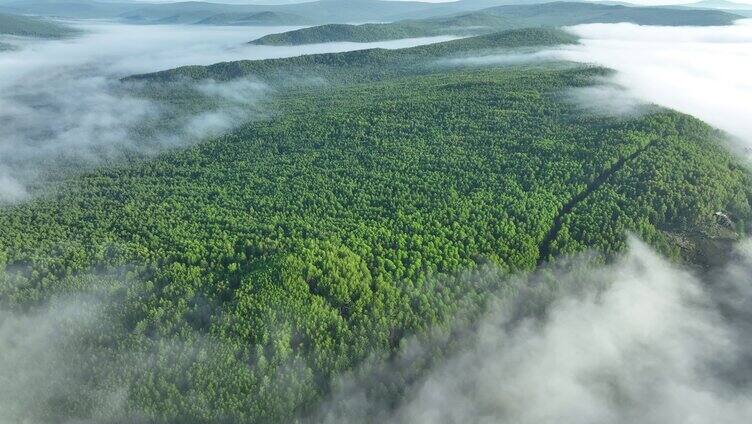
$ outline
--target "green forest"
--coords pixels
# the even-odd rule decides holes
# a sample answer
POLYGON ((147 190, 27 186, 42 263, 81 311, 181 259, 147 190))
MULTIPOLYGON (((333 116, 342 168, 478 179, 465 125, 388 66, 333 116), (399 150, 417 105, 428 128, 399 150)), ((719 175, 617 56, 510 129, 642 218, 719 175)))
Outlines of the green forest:
POLYGON ((163 93, 166 86, 171 90, 185 82, 201 80, 226 81, 248 78, 276 86, 294 86, 305 85, 312 79, 321 79, 336 85, 370 81, 376 81, 414 74, 427 74, 447 71, 446 67, 439 64, 440 60, 465 58, 479 55, 527 52, 547 47, 577 43, 577 37, 559 29, 537 28, 512 30, 397 50, 377 49, 358 50, 340 53, 329 53, 276 59, 223 62, 207 66, 194 65, 124 78, 123 82, 144 83, 148 85, 146 91, 163 93))
POLYGON ((573 37, 557 30, 530 28, 396 51, 376 50, 188 67, 125 79, 125 85, 165 100, 180 94, 172 89, 193 79, 224 81, 251 77, 270 83, 304 72, 327 80, 327 84, 280 84, 263 106, 274 113, 198 145, 65 176, 54 190, 32 200, 0 209, 0 303, 6 310, 34 312, 50 301, 79 301, 94 309, 83 324, 61 313, 55 361, 67 364, 65 371, 44 376, 45 391, 27 408, 9 412, 31 422, 269 423, 302 420, 324 398, 338 376, 366 361, 393 356, 408 338, 448 324, 454 316, 479 312, 507 275, 527 272, 562 255, 594 249, 606 260, 623 249, 628 234, 634 234, 677 261, 693 262, 706 242, 739 238, 752 215, 750 174, 723 146, 724 135, 691 116, 655 107, 631 117, 595 116, 567 98, 568 90, 592 86, 611 71, 598 67, 561 63, 504 67, 436 67, 437 58, 577 42, 573 37), (718 222, 716 211, 734 217, 734 229, 718 222), (486 267, 494 270, 493 278, 467 275, 486 267))

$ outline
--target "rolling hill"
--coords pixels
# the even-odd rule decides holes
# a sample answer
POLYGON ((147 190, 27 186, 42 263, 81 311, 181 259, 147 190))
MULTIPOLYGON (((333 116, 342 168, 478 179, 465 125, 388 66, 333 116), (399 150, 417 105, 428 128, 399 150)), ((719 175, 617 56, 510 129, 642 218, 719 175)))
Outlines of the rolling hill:
MULTIPOLYGON (((64 177, 53 191, 26 203, 0 208, 0 304, 6 310, 32 311, 51 298, 79 302, 64 310, 92 311, 90 319, 74 320, 62 313, 51 314, 60 328, 44 353, 53 356, 56 372, 41 373, 45 388, 13 422, 63 422, 260 423, 303 422, 335 384, 360 365, 391 357, 414 336, 445 326, 454 316, 471 317, 490 301, 517 291, 503 276, 533 270, 540 262, 591 249, 607 258, 625 248, 629 231, 675 259, 686 258, 687 239, 741 236, 752 213, 752 177, 745 166, 722 148, 721 134, 693 117, 655 107, 633 117, 596 117, 568 99, 566 92, 599 84, 611 71, 591 66, 557 63, 504 67, 437 67, 437 58, 474 56, 489 52, 529 50, 578 41, 563 31, 539 28, 510 31, 401 50, 374 50, 190 67, 130 78, 122 85, 164 100, 190 89, 197 80, 259 79, 275 87, 275 95, 263 102, 270 115, 196 146, 64 177), (716 211, 726 211, 738 219, 738 235, 716 222, 716 211), (330 81, 325 85, 279 83, 292 75, 330 81)), ((415 363, 412 374, 377 383, 387 399, 401 399, 406 381, 420 375, 421 363, 415 363)), ((442 357, 439 350, 430 352, 428 361, 442 357)))
POLYGON ((703 0, 698 2, 690 3, 683 6, 691 7, 708 9, 731 10, 748 10, 752 9, 752 5, 724 0, 703 0))
POLYGON ((556 26, 595 23, 608 23, 629 22, 642 25, 684 26, 705 26, 728 25, 739 19, 738 15, 722 11, 690 10, 665 7, 637 7, 618 5, 608 5, 588 3, 555 2, 525 6, 503 6, 487 9, 486 12, 494 15, 522 21, 529 26, 545 26, 552 25, 556 26))
POLYGON ((507 19, 484 13, 471 13, 458 16, 420 20, 411 20, 385 24, 364 24, 360 25, 338 24, 331 24, 295 30, 283 33, 268 35, 250 42, 259 45, 298 45, 331 42, 369 42, 450 34, 457 35, 467 35, 493 31, 497 29, 515 27, 507 19))
POLYGON ((186 24, 209 25, 300 25, 309 24, 315 21, 297 14, 286 12, 265 10, 261 9, 250 11, 240 10, 236 7, 228 7, 224 5, 217 6, 191 5, 167 4, 160 8, 153 7, 135 9, 118 15, 117 18, 128 23, 143 24, 186 24))
POLYGON ((134 23, 153 23, 167 20, 179 23, 196 23, 206 19, 219 20, 221 16, 225 16, 228 22, 239 21, 244 16, 266 12, 276 13, 281 17, 303 17, 313 23, 335 23, 389 20, 392 15, 409 14, 425 11, 435 8, 436 4, 420 2, 398 2, 375 0, 327 0, 290 4, 263 5, 227 4, 190 1, 170 3, 104 2, 92 0, 67 0, 63 2, 48 0, 15 1, 0 6, 0 10, 8 12, 74 18, 95 18, 120 19, 134 23))
POLYGON ((236 25, 259 26, 273 26, 296 25, 305 25, 311 23, 311 21, 301 16, 288 13, 266 11, 262 12, 243 14, 217 14, 200 20, 194 23, 201 25, 236 25))
POLYGON ((539 0, 464 0, 448 3, 439 3, 373 0, 324 0, 296 3, 274 4, 228 4, 191 1, 168 3, 155 3, 126 1, 68 0, 12 0, 0 3, 0 11, 17 14, 26 14, 72 18, 118 19, 133 23, 152 23, 169 22, 185 24, 195 24, 208 19, 214 24, 230 25, 234 22, 242 22, 244 16, 262 13, 275 13, 284 25, 296 25, 303 17, 306 23, 315 24, 375 22, 390 22, 409 19, 435 18, 444 16, 462 14, 500 5, 528 5, 546 2, 539 0))
POLYGON ((41 19, 0 13, 0 34, 19 36, 45 38, 58 38, 76 35, 79 31, 69 27, 53 22, 41 19))
POLYGON ((268 35, 251 43, 263 45, 294 45, 340 41, 367 42, 416 37, 452 34, 461 35, 486 33, 508 29, 532 27, 555 27, 591 23, 603 23, 626 22, 645 25, 688 26, 729 25, 741 17, 730 13, 715 11, 638 7, 568 2, 555 2, 542 4, 505 6, 485 9, 481 11, 440 18, 432 18, 421 20, 407 20, 384 24, 342 25, 326 25, 290 31, 285 33, 268 35))
POLYGON ((125 82, 153 82, 160 83, 179 82, 187 80, 203 80, 226 81, 241 78, 254 78, 271 84, 281 81, 307 81, 306 75, 314 73, 318 76, 334 81, 353 82, 365 80, 376 80, 391 76, 415 72, 421 73, 435 71, 435 61, 472 51, 481 52, 500 52, 528 48, 539 48, 556 45, 577 43, 577 37, 556 29, 520 29, 399 50, 372 49, 347 52, 301 56, 288 58, 253 61, 241 61, 225 62, 207 66, 186 66, 168 70, 124 78, 125 82))
POLYGON ((11 13, 58 17, 69 18, 82 18, 86 19, 101 18, 111 19, 116 17, 120 14, 141 6, 136 3, 131 3, 101 2, 93 0, 68 0, 64 1, 54 0, 19 0, 7 2, 0 4, 0 11, 11 13))

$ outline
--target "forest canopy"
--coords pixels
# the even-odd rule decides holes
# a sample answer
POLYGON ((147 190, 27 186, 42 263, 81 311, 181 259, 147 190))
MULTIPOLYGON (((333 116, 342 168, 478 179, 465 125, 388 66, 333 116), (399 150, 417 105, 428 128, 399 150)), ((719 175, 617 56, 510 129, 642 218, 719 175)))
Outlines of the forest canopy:
POLYGON ((394 51, 374 50, 189 67, 126 79, 124 85, 170 100, 181 93, 174 88, 202 79, 221 81, 249 78, 270 83, 298 72, 325 79, 329 84, 281 84, 263 106, 275 113, 193 147, 66 176, 54 190, 30 201, 0 208, 0 303, 4 310, 42 314, 54 302, 73 301, 92 307, 88 320, 61 319, 54 332, 67 335, 45 352, 56 362, 70 364, 63 372, 45 373, 41 392, 14 394, 34 401, 5 414, 38 422, 89 420, 100 422, 142 421, 171 423, 242 422, 292 422, 316 407, 339 375, 371 359, 393 356, 408 338, 447 325, 455 315, 479 312, 504 281, 496 277, 535 269, 537 264, 593 248, 605 260, 623 250, 631 232, 672 258, 693 262, 706 241, 736 240, 752 215, 750 173, 722 147, 723 134, 692 117, 652 106, 633 116, 596 116, 566 95, 572 91, 597 85, 610 71, 597 67, 560 63, 498 67, 478 66, 440 67, 435 60, 506 49, 533 48, 576 42, 575 37, 554 29, 523 29, 394 51), (733 217, 733 229, 718 220, 717 212, 733 217))

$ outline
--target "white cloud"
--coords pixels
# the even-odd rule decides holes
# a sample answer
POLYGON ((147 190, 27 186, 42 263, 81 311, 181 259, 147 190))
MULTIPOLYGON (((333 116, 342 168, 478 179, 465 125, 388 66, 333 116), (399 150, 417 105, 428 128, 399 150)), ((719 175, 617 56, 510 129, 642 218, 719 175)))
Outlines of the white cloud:
POLYGON ((633 117, 640 115, 650 110, 643 101, 630 94, 624 87, 616 85, 605 79, 598 84, 589 86, 572 88, 565 93, 565 99, 575 104, 588 113, 598 116, 633 117))
MULTIPOLYGON (((487 315, 455 343, 457 350, 411 385, 407 379, 404 398, 392 413, 375 390, 367 390, 389 380, 388 372, 358 385, 345 384, 323 411, 328 422, 384 422, 422 424, 562 423, 603 424, 738 424, 752 417, 752 387, 749 363, 751 351, 752 256, 749 244, 742 246, 739 257, 730 265, 702 280, 688 271, 670 264, 635 240, 626 256, 613 265, 598 267, 577 260, 561 268, 544 269, 529 279, 506 283, 504 293, 518 293, 492 304, 487 315)), ((433 355, 437 348, 426 344, 412 347, 402 355, 433 355)))
POLYGON ((723 27, 656 27, 627 24, 595 24, 576 26, 568 29, 583 38, 581 45, 561 47, 558 51, 562 59, 599 64, 616 70, 615 83, 628 89, 630 95, 642 100, 678 110, 695 116, 738 137, 752 147, 752 109, 749 105, 752 91, 752 21, 742 21, 736 25, 723 27))
POLYGON ((283 47, 249 45, 249 41, 273 32, 287 31, 290 27, 137 26, 96 23, 80 25, 86 32, 82 37, 68 40, 34 41, 15 38, 6 41, 21 45, 18 51, 0 52, 0 203, 22 200, 31 186, 39 183, 38 176, 49 166, 64 160, 82 164, 95 164, 104 159, 115 159, 125 150, 137 150, 142 153, 150 153, 166 147, 191 143, 202 137, 220 133, 249 119, 249 115, 258 112, 248 107, 268 92, 247 85, 223 90, 218 83, 213 86, 213 92, 207 94, 224 96, 222 109, 200 114, 184 121, 183 131, 149 140, 133 139, 131 131, 148 119, 159 117, 169 106, 134 97, 118 82, 119 78, 133 74, 151 72, 186 65, 204 64, 243 59, 262 59, 314 53, 343 51, 375 47, 397 48, 448 40, 454 37, 423 38, 373 43, 336 43, 283 47))

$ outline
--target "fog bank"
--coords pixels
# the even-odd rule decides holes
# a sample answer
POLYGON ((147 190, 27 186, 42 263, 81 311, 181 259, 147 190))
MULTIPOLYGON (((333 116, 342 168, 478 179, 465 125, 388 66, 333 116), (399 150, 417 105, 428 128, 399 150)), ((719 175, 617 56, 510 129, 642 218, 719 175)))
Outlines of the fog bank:
POLYGON ((203 65, 240 59, 261 59, 377 47, 399 48, 451 39, 446 37, 399 40, 380 43, 336 43, 283 47, 249 45, 249 41, 268 34, 293 29, 289 27, 251 27, 171 26, 164 25, 140 26, 105 23, 76 24, 85 33, 80 38, 61 40, 31 40, 11 37, 0 40, 18 47, 18 50, 0 52, 0 203, 23 200, 33 191, 45 188, 49 170, 62 166, 73 168, 117 159, 125 152, 151 154, 167 148, 187 145, 208 136, 216 135, 266 112, 255 107, 270 92, 252 81, 198 88, 200 93, 215 100, 219 108, 192 116, 184 116, 187 112, 176 106, 138 96, 118 81, 122 77, 188 65, 203 65), (145 138, 143 128, 156 123, 167 127, 161 132, 151 132, 145 138), (163 125, 176 115, 181 115, 179 121, 163 125))
MULTIPOLYGON (((527 424, 550 423, 635 424, 732 424, 749 421, 752 408, 752 242, 741 243, 732 262, 723 268, 701 275, 668 262, 635 239, 626 254, 612 265, 597 266, 588 259, 561 262, 559 266, 542 268, 530 277, 508 280, 480 320, 451 335, 406 343, 397 357, 359 370, 339 382, 336 391, 311 422, 412 423, 504 423, 527 424), (442 352, 449 352, 416 376, 415 365, 430 364, 442 352), (396 397, 384 392, 383 387, 402 387, 403 396, 396 397)), ((597 64, 616 70, 615 75, 592 86, 566 92, 567 98, 592 113, 626 116, 639 113, 650 103, 689 113, 731 134, 745 147, 752 147, 752 43, 752 22, 746 21, 734 26, 710 28, 671 28, 616 24, 581 25, 568 29, 583 38, 580 45, 558 47, 532 55, 503 55, 464 59, 458 65, 511 65, 560 60, 597 64)))
POLYGON ((720 27, 660 27, 629 24, 593 24, 576 26, 567 29, 582 38, 581 45, 565 46, 556 50, 561 59, 597 64, 617 70, 612 82, 625 88, 630 96, 693 115, 733 135, 746 147, 752 147, 752 109, 749 105, 752 93, 752 20, 743 20, 732 26, 720 27))
MULTIPOLYGON (((516 294, 499 296, 478 324, 466 330, 454 351, 415 383, 405 386, 405 399, 392 409, 377 388, 386 381, 402 381, 404 369, 394 364, 379 374, 343 380, 333 398, 321 412, 326 422, 461 423, 575 423, 736 424, 752 418, 752 308, 752 244, 740 245, 736 259, 727 267, 703 278, 665 261, 640 242, 632 241, 629 252, 612 266, 594 267, 588 260, 576 260, 558 268, 543 269, 531 277, 507 283, 503 292, 516 294)), ((392 364, 420 355, 432 355, 438 351, 433 345, 420 344, 408 346, 392 364)))

